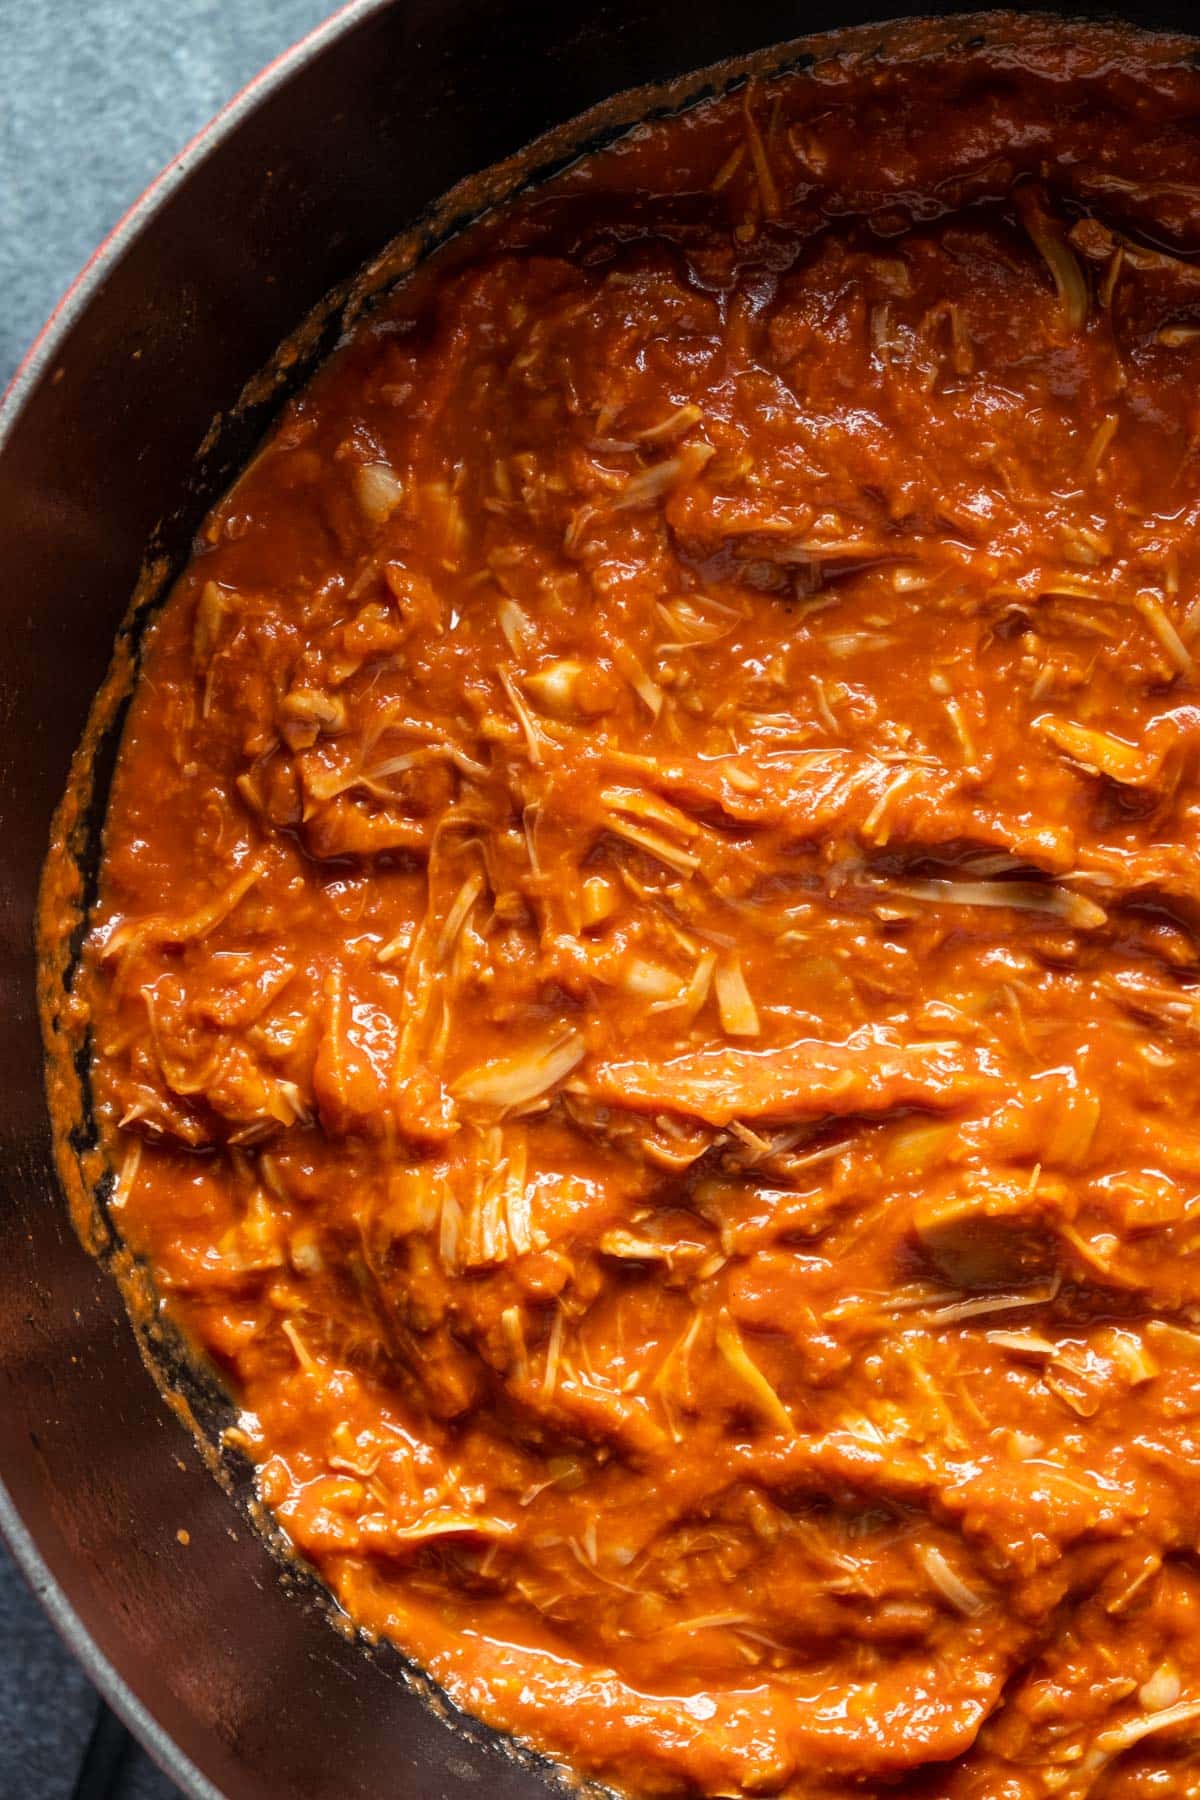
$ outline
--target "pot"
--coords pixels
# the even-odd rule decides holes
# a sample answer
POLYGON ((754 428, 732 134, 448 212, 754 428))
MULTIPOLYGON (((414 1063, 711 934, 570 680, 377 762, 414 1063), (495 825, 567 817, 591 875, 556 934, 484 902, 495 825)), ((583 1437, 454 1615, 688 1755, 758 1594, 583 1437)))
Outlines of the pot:
MULTIPOLYGON (((382 1795, 464 1800, 486 1782, 493 1800, 526 1800, 553 1790, 552 1771, 424 1695, 399 1656, 330 1629, 327 1604, 281 1566, 210 1476, 191 1438, 147 1377, 114 1280, 79 1244, 55 1177, 44 1092, 32 949, 36 895, 52 814, 149 544, 167 575, 185 560, 194 530, 337 326, 338 305, 321 317, 281 376, 242 394, 279 342, 398 233, 424 217, 429 237, 492 190, 465 191, 441 216, 429 210, 448 189, 625 89, 664 82, 807 32, 921 11, 905 0, 845 0, 799 9, 781 0, 702 0, 682 12, 667 0, 509 0, 356 0, 253 82, 170 166, 93 258, 35 343, 0 409, 0 616, 8 649, 0 669, 0 996, 0 1525, 47 1610, 97 1686, 187 1795, 216 1800, 376 1800, 382 1795)), ((641 112, 642 98, 565 133, 500 183, 641 112)), ((1135 23, 1187 30, 1195 15, 1185 0, 1122 7, 1135 23)), ((685 82, 668 95, 673 104, 704 85, 685 82)))

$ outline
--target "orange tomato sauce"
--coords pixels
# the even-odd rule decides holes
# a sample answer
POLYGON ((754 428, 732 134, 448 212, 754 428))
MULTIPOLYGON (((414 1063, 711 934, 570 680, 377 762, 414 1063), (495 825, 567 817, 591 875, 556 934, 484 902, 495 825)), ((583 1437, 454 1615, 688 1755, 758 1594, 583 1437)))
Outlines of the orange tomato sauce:
POLYGON ((1200 75, 1178 47, 1114 30, 990 21, 968 44, 837 54, 641 127, 469 230, 361 320, 213 514, 149 637, 109 806, 103 878, 77 994, 93 1030, 95 1103, 117 1178, 110 1211, 174 1320, 228 1382, 263 1502, 355 1622, 410 1651, 464 1708, 627 1790, 980 1800, 1171 1800, 1200 1791, 1200 1459, 1200 694, 1200 263, 1200 75))

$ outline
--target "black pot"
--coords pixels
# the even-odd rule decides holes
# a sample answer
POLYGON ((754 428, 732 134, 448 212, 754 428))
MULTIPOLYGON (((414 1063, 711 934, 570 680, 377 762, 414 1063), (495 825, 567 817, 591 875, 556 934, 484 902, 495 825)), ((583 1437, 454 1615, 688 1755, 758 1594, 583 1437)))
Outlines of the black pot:
MULTIPOLYGON (((0 1228, 0 1524, 51 1616, 98 1686, 187 1794, 261 1800, 379 1800, 380 1796, 469 1796, 485 1781, 496 1800, 548 1793, 549 1775, 480 1728, 445 1723, 406 1682, 399 1656, 372 1654, 332 1629, 313 1598, 286 1593, 277 1563, 216 1485, 144 1370, 114 1282, 77 1242, 52 1168, 34 987, 33 917, 51 816, 151 536, 175 568, 186 556, 193 531, 265 427, 279 395, 236 413, 196 456, 210 426, 304 315, 452 186, 611 95, 816 30, 914 11, 904 0, 849 0, 799 8, 782 0, 584 0, 357 0, 261 76, 168 169, 91 261, 34 346, 0 410, 0 619, 8 648, 0 664, 0 1228)), ((1186 29, 1195 22, 1190 0, 1121 7, 1136 23, 1186 29)))

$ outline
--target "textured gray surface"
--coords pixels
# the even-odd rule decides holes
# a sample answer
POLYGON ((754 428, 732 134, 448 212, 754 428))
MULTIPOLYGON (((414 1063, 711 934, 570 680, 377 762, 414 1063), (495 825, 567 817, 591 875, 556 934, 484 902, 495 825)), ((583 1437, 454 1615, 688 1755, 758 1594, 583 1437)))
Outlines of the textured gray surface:
POLYGON ((69 1659, 7 1558, 0 1549, 0 1795, 29 1795, 29 1800, 71 1795, 69 1772, 77 1765, 91 1725, 95 1703, 85 1676, 69 1659))
POLYGON ((0 0, 0 386, 4 383, 53 305, 88 255, 166 161, 259 68, 332 10, 334 0, 0 0))
MULTIPOLYGON (((165 161, 262 65, 332 10, 333 0, 0 0, 0 388, 81 264, 165 161)), ((0 1548, 0 1796, 5 1800, 69 1800, 95 1711, 95 1697, 0 1548)), ((169 1800, 176 1790, 137 1752, 126 1765, 113 1800, 169 1800)))

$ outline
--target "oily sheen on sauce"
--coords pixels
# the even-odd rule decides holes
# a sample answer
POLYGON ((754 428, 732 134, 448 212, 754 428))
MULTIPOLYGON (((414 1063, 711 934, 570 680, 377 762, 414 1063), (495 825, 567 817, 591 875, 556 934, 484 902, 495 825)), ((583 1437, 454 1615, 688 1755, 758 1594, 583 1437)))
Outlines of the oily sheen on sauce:
POLYGON ((1177 46, 1115 30, 995 21, 965 45, 837 54, 638 129, 467 232, 359 323, 214 513, 149 638, 111 797, 101 887, 75 1003, 94 1033, 94 1088, 124 1241, 148 1262, 163 1308, 228 1379, 263 1502, 355 1620, 412 1652, 463 1707, 625 1789, 834 1799, 896 1791, 933 1800, 1174 1799, 1200 1791, 1200 1174, 1198 945, 1200 558, 1200 75, 1177 46))

